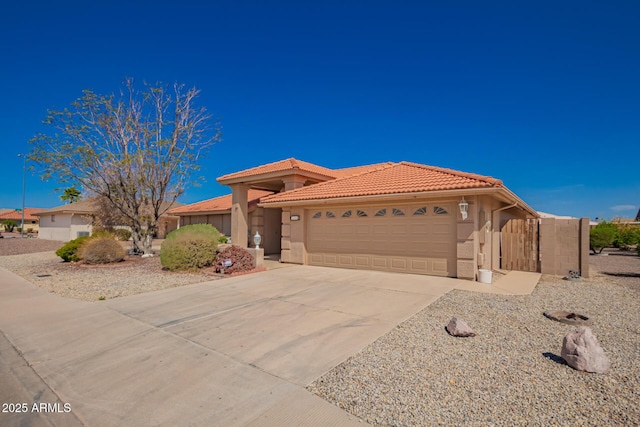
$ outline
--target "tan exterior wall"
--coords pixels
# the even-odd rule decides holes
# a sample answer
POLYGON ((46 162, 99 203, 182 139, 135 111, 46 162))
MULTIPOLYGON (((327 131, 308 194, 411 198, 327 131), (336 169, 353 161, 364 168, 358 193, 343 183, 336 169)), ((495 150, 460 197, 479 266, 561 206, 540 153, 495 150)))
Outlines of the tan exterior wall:
POLYGON ((466 219, 462 219, 462 216, 458 208, 456 213, 458 218, 457 225, 457 277, 462 279, 475 280, 477 272, 477 264, 478 244, 477 240, 478 218, 478 197, 464 197, 469 204, 468 209, 468 215, 466 219))
POLYGON ((196 215, 192 216, 180 216, 180 226, 184 226, 194 224, 210 224, 223 234, 230 237, 231 229, 231 213, 226 213, 224 214, 196 215))
MULTIPOLYGON (((461 198, 452 199, 424 200, 429 205, 444 201, 452 204, 456 217, 456 248, 455 271, 456 277, 471 280, 476 280, 479 269, 496 269, 500 267, 500 230, 502 225, 511 218, 526 218, 526 213, 519 208, 512 208, 502 211, 494 212, 505 205, 489 195, 479 196, 468 195, 464 198, 469 204, 467 220, 463 220, 458 208, 458 204, 461 198)), ((306 210, 301 207, 291 207, 282 209, 281 258, 283 262, 307 264, 307 249, 305 245, 306 233, 306 225, 312 210, 306 210), (290 221, 291 215, 297 215, 301 218, 297 221, 290 221)), ((416 204, 415 200, 410 203, 416 204)))
POLYGON ((307 252, 305 245, 305 229, 306 217, 304 208, 300 207, 282 208, 281 260, 284 262, 299 264, 305 264, 307 252), (299 219, 292 222, 290 218, 294 215, 298 215, 299 219))
POLYGON ((568 219, 542 218, 540 226, 541 273, 546 274, 560 275, 567 276, 570 270, 580 270, 582 277, 589 277, 589 265, 588 261, 589 247, 589 222, 588 218, 578 219, 568 219))

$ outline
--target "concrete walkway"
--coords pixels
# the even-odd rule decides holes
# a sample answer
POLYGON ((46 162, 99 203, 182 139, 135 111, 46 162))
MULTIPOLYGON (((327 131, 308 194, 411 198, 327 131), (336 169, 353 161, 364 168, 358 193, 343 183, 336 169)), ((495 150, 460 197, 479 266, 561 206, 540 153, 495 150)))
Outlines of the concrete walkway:
POLYGON ((466 283, 456 279, 304 266, 298 266, 100 302, 75 301, 50 294, 4 269, 0 269, 0 395, 2 402, 25 401, 31 409, 34 402, 50 403, 54 413, 0 414, 0 425, 85 425, 92 426, 151 425, 256 426, 307 425, 367 425, 358 419, 305 390, 305 386, 452 289, 466 283), (71 413, 64 413, 63 403, 70 405, 71 413))

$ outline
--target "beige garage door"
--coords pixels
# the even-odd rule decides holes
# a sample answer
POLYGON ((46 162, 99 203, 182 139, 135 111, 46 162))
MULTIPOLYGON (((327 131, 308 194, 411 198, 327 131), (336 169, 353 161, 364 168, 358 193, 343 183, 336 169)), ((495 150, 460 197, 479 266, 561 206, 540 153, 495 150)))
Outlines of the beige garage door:
POLYGON ((312 265, 380 270, 456 277, 456 218, 453 204, 424 204, 413 206, 397 206, 310 209, 307 213, 308 222, 307 235, 308 264, 312 265))

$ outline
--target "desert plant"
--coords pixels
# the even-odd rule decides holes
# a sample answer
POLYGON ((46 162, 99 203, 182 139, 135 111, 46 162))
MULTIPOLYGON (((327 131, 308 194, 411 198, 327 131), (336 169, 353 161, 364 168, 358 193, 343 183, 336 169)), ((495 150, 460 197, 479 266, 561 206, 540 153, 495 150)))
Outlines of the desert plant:
POLYGON ((130 230, 124 229, 119 228, 114 230, 114 233, 117 239, 121 241, 127 241, 131 238, 132 234, 130 230))
POLYGON ((101 236, 99 237, 93 237, 83 243, 78 250, 78 257, 88 264, 104 264, 123 261, 125 254, 125 249, 116 241, 114 237, 101 236))
POLYGON ((630 249, 630 247, 640 243, 640 228, 628 225, 621 224, 617 226, 617 234, 614 242, 613 243, 614 246, 621 249, 626 250, 630 249))
POLYGON ((91 237, 101 237, 114 239, 115 238, 115 234, 113 232, 105 230, 95 230, 91 232, 91 237))
POLYGON ((228 242, 228 237, 224 235, 221 235, 218 239, 218 243, 223 244, 229 243, 228 242))
POLYGON ((220 236, 219 231, 209 224, 195 224, 182 227, 169 233, 166 238, 161 247, 160 259, 162 266, 170 270, 194 270, 205 267, 211 266, 215 260, 218 243, 220 236))
POLYGON ((616 225, 605 221, 598 224, 590 230, 590 247, 594 254, 601 253, 604 248, 611 246, 616 238, 617 234, 617 229, 616 225))
POLYGON ((3 225, 6 232, 12 232, 14 228, 15 228, 17 224, 14 220, 6 219, 7 220, 3 220, 1 224, 3 225))
POLYGON ((80 260, 80 257, 78 255, 78 250, 86 240, 91 238, 87 236, 83 236, 68 242, 56 251, 56 255, 62 258, 66 262, 75 262, 80 260))
POLYGON ((217 272, 223 272, 227 274, 250 271, 254 268, 254 257, 245 249, 238 246, 234 246, 232 245, 218 252, 215 261, 215 268, 217 272))

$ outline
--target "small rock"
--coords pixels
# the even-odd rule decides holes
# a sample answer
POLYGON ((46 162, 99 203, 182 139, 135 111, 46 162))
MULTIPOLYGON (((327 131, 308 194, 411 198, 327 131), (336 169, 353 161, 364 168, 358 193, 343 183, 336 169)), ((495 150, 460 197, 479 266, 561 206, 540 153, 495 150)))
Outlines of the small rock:
POLYGON ((153 254, 149 253, 145 254, 144 254, 140 257, 143 258, 148 258, 153 257, 153 254))
POLYGON ((472 337, 476 336, 476 335, 468 324, 464 321, 454 316, 450 321, 446 328, 447 331, 450 335, 458 337, 472 337))
POLYGON ((577 370, 595 373, 608 373, 610 366, 610 361, 599 344, 591 329, 587 327, 581 327, 564 336, 561 357, 566 361, 568 365, 577 370))

